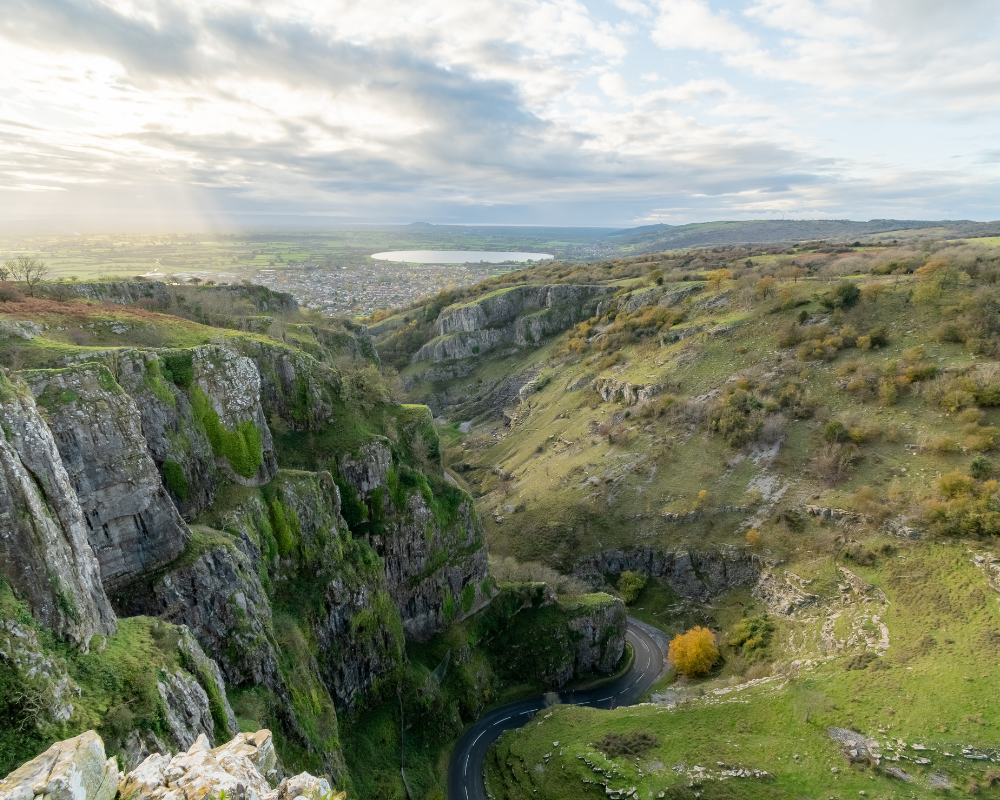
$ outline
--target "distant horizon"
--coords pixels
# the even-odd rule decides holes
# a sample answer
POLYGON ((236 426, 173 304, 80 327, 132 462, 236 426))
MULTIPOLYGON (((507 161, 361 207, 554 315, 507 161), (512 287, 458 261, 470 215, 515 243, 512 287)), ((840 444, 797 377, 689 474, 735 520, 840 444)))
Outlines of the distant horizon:
POLYGON ((245 219, 210 225, 179 227, 110 227, 98 228, 85 225, 47 225, 7 220, 0 220, 0 237, 140 235, 190 235, 199 234, 234 235, 269 232, 292 232, 297 229, 320 234, 323 230, 342 231, 358 228, 371 230, 404 228, 412 226, 427 226, 437 228, 497 228, 558 229, 614 231, 662 227, 677 228, 724 223, 835 223, 868 223, 879 222, 960 224, 965 223, 1000 223, 1000 216, 990 219, 957 218, 947 219, 878 217, 867 218, 835 217, 787 218, 720 218, 681 223, 647 222, 591 224, 561 224, 502 222, 428 222, 424 220, 412 220, 408 222, 364 221, 338 222, 321 222, 323 215, 284 215, 267 222, 245 219))

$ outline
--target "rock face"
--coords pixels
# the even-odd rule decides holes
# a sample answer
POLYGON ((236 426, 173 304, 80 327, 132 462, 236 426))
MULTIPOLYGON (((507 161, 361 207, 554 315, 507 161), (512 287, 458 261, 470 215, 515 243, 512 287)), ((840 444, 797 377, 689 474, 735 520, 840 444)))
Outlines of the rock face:
POLYGON ((172 500, 182 515, 190 519, 213 502, 218 483, 219 473, 213 451, 203 426, 196 421, 189 396, 171 378, 183 380, 187 376, 174 376, 169 369, 171 364, 180 371, 190 363, 193 375, 193 354, 189 351, 169 351, 157 354, 148 351, 126 350, 118 352, 118 382, 133 399, 140 412, 142 430, 150 454, 160 472, 172 500))
POLYGON ((400 613, 407 636, 425 638, 444 628, 448 616, 461 618, 481 608, 490 598, 483 594, 481 585, 487 575, 487 559, 483 532, 468 498, 461 498, 449 520, 440 510, 436 514, 424 492, 398 490, 400 478, 395 471, 405 469, 395 464, 389 447, 383 442, 376 441, 362 446, 356 456, 346 456, 340 460, 340 475, 370 508, 372 517, 378 522, 370 536, 372 545, 385 562, 385 573, 389 591, 400 613), (391 473, 398 488, 394 492, 388 484, 391 473))
POLYGON ((217 457, 217 463, 227 474, 230 479, 247 486, 259 486, 268 483, 277 472, 277 463, 270 431, 260 402, 261 380, 259 372, 251 359, 216 346, 204 346, 194 350, 192 393, 200 392, 208 401, 211 407, 205 410, 201 420, 217 457), (245 441, 246 453, 238 452, 239 442, 233 438, 233 432, 239 432, 245 441), (248 468, 259 464, 254 472, 248 468))
POLYGON ((761 574, 760 578, 753 591, 753 596, 764 604, 772 613, 784 616, 788 616, 799 609, 814 604, 820 600, 819 596, 802 591, 801 579, 791 573, 786 572, 782 580, 770 570, 765 569, 761 574))
MULTIPOLYGON (((270 731, 261 730, 251 734, 241 733, 224 746, 211 749, 206 737, 201 737, 185 752, 172 757, 156 754, 150 756, 122 780, 118 788, 121 800, 201 800, 222 795, 245 800, 294 800, 299 797, 311 797, 316 790, 324 798, 331 790, 328 781, 303 773, 286 781, 273 790, 269 781, 276 779, 278 765, 270 731)), ((330 800, 344 800, 345 794, 341 791, 330 800)))
POLYGON ((73 700, 81 693, 79 687, 71 680, 63 666, 44 652, 33 629, 12 620, 0 619, 0 662, 21 681, 37 688, 39 696, 46 698, 46 706, 38 710, 34 722, 38 728, 49 722, 63 723, 70 719, 74 710, 73 700))
POLYGON ((103 588, 98 562, 89 542, 84 517, 53 437, 29 393, 15 388, 6 378, 0 377, 0 527, 4 556, 0 561, 3 576, 28 604, 33 615, 58 635, 84 645, 94 633, 109 635, 116 630, 116 618, 103 588))
POLYGON ((569 628, 581 637, 576 643, 576 656, 573 673, 577 675, 590 673, 594 671, 608 673, 613 671, 624 653, 627 624, 626 611, 623 603, 609 595, 592 595, 577 605, 567 607, 566 611, 570 617, 569 628))
MULTIPOLYGON (((123 281, 116 282, 47 284, 40 286, 41 290, 55 296, 65 296, 124 305, 141 305, 150 303, 162 308, 170 308, 175 300, 170 287, 159 281, 123 281)), ((219 295, 236 300, 249 301, 259 311, 283 312, 294 310, 299 306, 291 294, 273 291, 261 286, 218 286, 214 287, 198 287, 197 292, 213 295, 219 295)))
POLYGON ((516 680, 536 679, 558 689, 575 677, 585 676, 595 671, 610 672, 616 667, 624 651, 627 626, 625 607, 621 600, 604 593, 585 595, 569 603, 560 602, 550 587, 543 583, 503 584, 493 606, 486 613, 495 615, 496 635, 485 644, 498 657, 500 669, 516 680), (526 641, 521 632, 523 625, 518 623, 525 617, 536 638, 526 641))
POLYGON ((51 800, 113 800, 118 789, 118 773, 115 758, 106 758, 102 740, 94 731, 88 731, 74 738, 59 742, 0 781, 0 800, 31 800, 36 796, 51 800))
POLYGON ((616 402, 631 406, 637 403, 647 401, 660 392, 662 387, 652 384, 634 384, 609 378, 599 378, 594 381, 595 388, 605 402, 616 402))
POLYGON ((167 494, 157 470, 147 450, 138 409, 133 401, 117 384, 107 368, 93 363, 67 369, 25 373, 37 404, 43 406, 60 455, 84 515, 88 538, 101 566, 101 578, 106 588, 113 588, 174 559, 182 552, 190 533, 167 494))
POLYGON ((468 358, 506 343, 523 346, 560 332, 594 313, 599 298, 611 291, 610 287, 598 285, 552 285, 548 286, 522 286, 496 292, 469 304, 450 306, 442 312, 436 323, 436 337, 422 347, 410 359, 415 363, 423 361, 439 362, 452 359, 468 358))
POLYGON ((200 677, 201 682, 191 674, 178 669, 171 673, 164 673, 157 684, 158 692, 164 704, 167 725, 174 743, 182 749, 190 748, 199 736, 206 736, 208 742, 214 745, 218 741, 227 740, 239 733, 239 726, 226 696, 224 680, 217 664, 205 655, 197 641, 188 630, 182 628, 183 633, 179 643, 179 649, 185 658, 186 666, 200 677), (202 682, 212 690, 212 699, 202 686, 202 682), (217 704, 215 711, 219 718, 215 719, 212 706, 213 702, 217 704), (223 725, 219 731, 217 721, 223 725))
MULTIPOLYGON (((115 598, 119 606, 128 615, 145 614, 188 626, 212 658, 218 663, 226 680, 234 684, 260 684, 271 686, 279 685, 278 662, 272 631, 271 608, 256 570, 255 561, 231 536, 217 532, 212 540, 204 541, 209 532, 195 530, 195 542, 204 542, 206 549, 191 563, 177 568, 151 583, 141 583, 127 587, 115 598)), ((260 556, 256 549, 248 548, 253 555, 260 556)))
POLYGON ((606 576, 619 575, 625 571, 633 571, 653 577, 663 578, 679 596, 703 601, 731 586, 745 585, 756 582, 764 565, 758 557, 742 548, 724 547, 717 550, 693 552, 664 552, 645 547, 626 552, 609 550, 579 561, 573 573, 596 586, 603 585, 606 576))

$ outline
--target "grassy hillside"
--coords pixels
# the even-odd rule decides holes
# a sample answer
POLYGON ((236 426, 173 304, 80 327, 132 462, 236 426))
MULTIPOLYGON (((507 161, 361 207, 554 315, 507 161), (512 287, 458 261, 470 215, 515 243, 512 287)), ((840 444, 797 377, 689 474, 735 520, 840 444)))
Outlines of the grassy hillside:
MULTIPOLYGON (((593 317, 556 336, 456 363, 409 363, 400 373, 413 398, 427 402, 447 423, 442 432, 445 464, 475 493, 492 553, 571 572, 586 558, 612 549, 701 550, 726 543, 759 555, 765 576, 757 586, 734 587, 706 604, 678 597, 664 581, 648 579, 631 612, 673 635, 702 624, 714 631, 721 657, 707 677, 686 678, 671 670, 653 693, 654 705, 609 712, 560 707, 539 726, 506 735, 492 756, 489 789, 494 797, 600 797, 607 788, 636 787, 639 796, 704 797, 929 796, 948 783, 959 796, 1000 785, 992 692, 1000 627, 991 560, 1000 526, 996 447, 1000 441, 1000 252, 985 242, 889 247, 831 247, 652 255, 578 267, 549 264, 522 280, 613 283, 616 294, 593 317), (832 725, 878 739, 878 757, 853 762, 826 731, 832 725), (608 755, 607 734, 620 734, 639 749, 630 757, 608 755), (736 768, 768 772, 766 777, 738 777, 736 768)), ((619 575, 606 574, 607 590, 616 591, 619 575)))

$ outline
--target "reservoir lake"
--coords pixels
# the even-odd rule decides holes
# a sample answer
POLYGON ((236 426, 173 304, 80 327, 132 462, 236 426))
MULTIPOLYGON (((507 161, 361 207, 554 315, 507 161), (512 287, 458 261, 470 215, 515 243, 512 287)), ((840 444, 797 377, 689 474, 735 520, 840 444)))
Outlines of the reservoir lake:
POLYGON ((537 261, 551 259, 554 255, 543 253, 484 251, 456 251, 415 250, 411 251, 391 251, 372 254, 373 259, 397 262, 418 263, 456 264, 485 262, 492 263, 537 261))

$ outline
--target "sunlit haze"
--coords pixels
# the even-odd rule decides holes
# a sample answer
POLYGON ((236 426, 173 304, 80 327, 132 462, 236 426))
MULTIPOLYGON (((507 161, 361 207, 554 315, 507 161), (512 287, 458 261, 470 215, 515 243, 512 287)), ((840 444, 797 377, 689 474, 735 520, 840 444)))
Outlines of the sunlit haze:
POLYGON ((276 0, 3 0, 0 4, 4 65, 0 78, 0 218, 4 226, 31 225, 61 229, 186 229, 234 224, 400 222, 595 225, 618 226, 725 219, 804 218, 996 219, 1000 155, 995 138, 1000 111, 999 4, 985 0, 944 3, 927 0, 489 0, 444 0, 301 3, 276 0))

